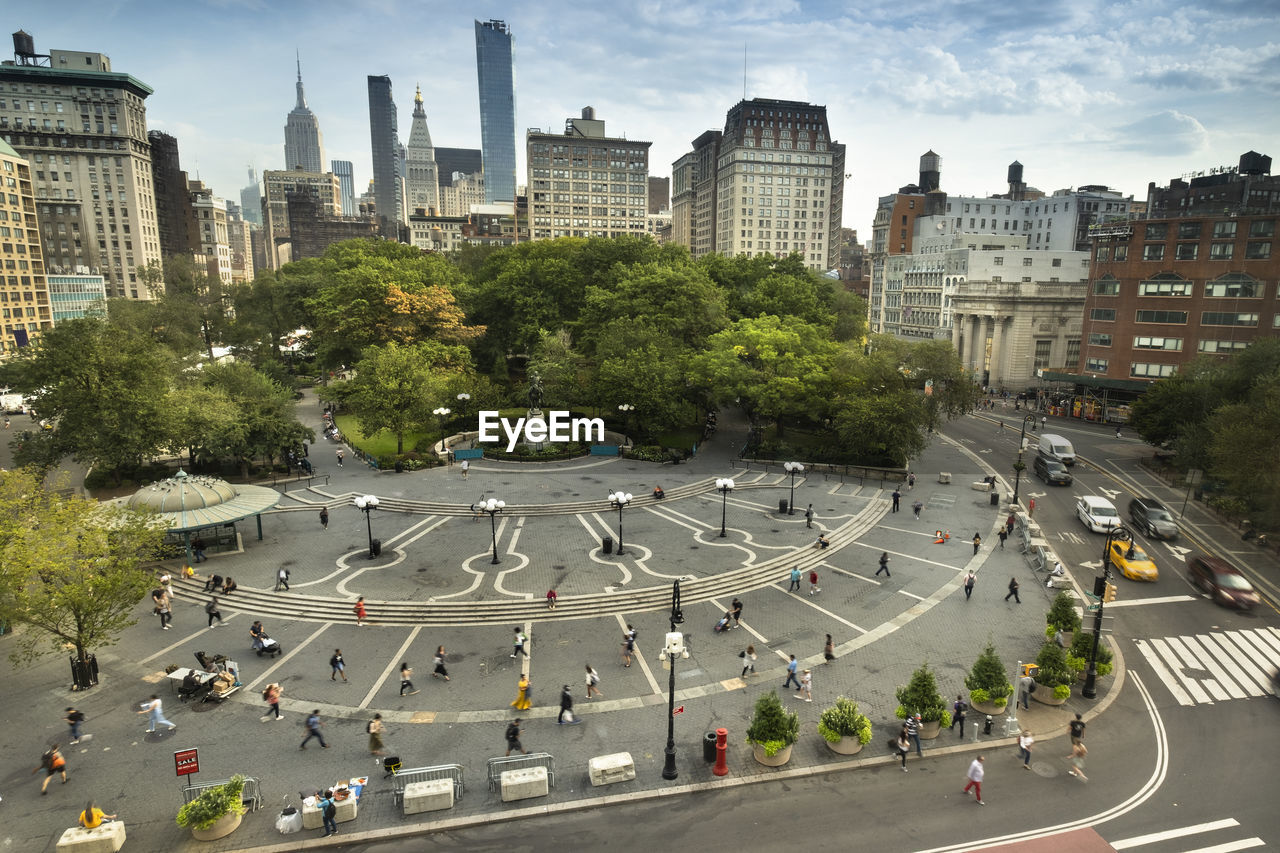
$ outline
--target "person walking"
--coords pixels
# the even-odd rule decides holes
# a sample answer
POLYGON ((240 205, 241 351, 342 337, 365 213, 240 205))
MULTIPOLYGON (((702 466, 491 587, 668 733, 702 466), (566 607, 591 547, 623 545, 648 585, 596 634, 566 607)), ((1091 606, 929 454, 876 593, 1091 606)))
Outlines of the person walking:
POLYGON ((799 592, 802 576, 798 565, 790 571, 790 584, 787 591, 790 592, 794 591, 799 592))
POLYGON ((363 596, 359 596, 353 607, 357 622, 357 627, 363 627, 367 617, 367 612, 363 596))
POLYGON ((160 585, 168 595, 171 601, 175 600, 175 594, 172 585, 172 580, 171 576, 167 571, 160 576, 159 581, 160 585))
POLYGON ((208 623, 207 627, 215 627, 214 623, 216 618, 219 627, 222 623, 222 619, 218 604, 218 600, 216 596, 212 596, 206 604, 204 608, 208 618, 208 623))
POLYGON ((337 834, 336 817, 337 809, 332 790, 327 790, 317 798, 317 808, 322 814, 323 825, 325 830, 322 838, 337 834))
POLYGON ((1019 756, 1023 761, 1023 766, 1025 770, 1030 770, 1030 763, 1032 751, 1034 743, 1034 738, 1031 731, 1024 729, 1018 739, 1019 752, 1019 756))
POLYGON ((323 723, 320 718, 320 713, 319 709, 314 709, 306 719, 304 724, 304 728, 307 734, 301 744, 300 749, 306 750, 306 744, 313 738, 318 739, 322 748, 330 748, 323 738, 322 731, 323 723))
POLYGON ((1028 502, 1028 514, 1029 518, 1033 518, 1036 505, 1035 498, 1030 498, 1028 502))
POLYGON ((834 646, 832 635, 828 633, 825 640, 823 652, 824 660, 827 664, 828 663, 835 659, 834 646))
POLYGON ((335 649, 333 654, 329 660, 329 664, 331 668, 331 681, 336 681, 340 675, 343 682, 347 682, 347 678, 345 674, 345 663, 340 649, 335 649))
POLYGON ((976 556, 979 551, 981 543, 981 537, 979 533, 975 532, 972 540, 973 546, 973 554, 976 556))
POLYGON ((915 519, 918 520, 921 518, 921 511, 924 505, 918 500, 912 503, 912 507, 915 519))
POLYGON ((382 718, 380 713, 375 713, 374 718, 367 724, 367 732, 369 735, 369 751, 374 756, 381 756, 385 755, 383 740, 382 736, 384 729, 382 718))
POLYGON ((806 669, 801 673, 800 684, 798 691, 795 695, 796 698, 802 698, 807 702, 812 702, 812 677, 811 670, 806 669))
POLYGON ((509 657, 515 659, 519 654, 528 657, 525 647, 527 638, 520 628, 517 626, 513 628, 513 652, 509 657))
POLYGON ((809 574, 810 596, 821 592, 818 582, 819 578, 816 569, 811 569, 809 574))
POLYGON ((157 725, 162 724, 167 725, 170 731, 176 729, 176 725, 163 716, 162 702, 156 694, 152 694, 147 702, 142 705, 141 709, 135 713, 149 715, 149 728, 146 730, 149 734, 155 732, 157 725))
POLYGON ((469 468, 469 460, 465 459, 461 463, 461 473, 462 479, 466 480, 468 478, 469 468))
POLYGON ((289 583, 290 573, 287 568, 282 567, 277 570, 275 587, 275 591, 289 590, 289 583))
POLYGON ((914 472, 910 472, 908 476, 908 489, 913 491, 916 480, 916 476, 914 472))
POLYGON ((319 514, 319 519, 323 529, 327 531, 329 522, 329 515, 327 507, 322 507, 319 514))
POLYGON ((998 528, 997 534, 999 541, 999 545, 1000 549, 1004 549, 1009 534, 1005 527, 998 528))
POLYGON ((971 569, 967 574, 964 581, 964 589, 966 600, 967 602, 970 598, 976 582, 976 575, 971 569))
POLYGON ((155 605, 154 611, 160 618, 161 626, 163 630, 168 630, 172 621, 171 604, 171 600, 167 593, 162 589, 157 589, 152 591, 152 598, 155 605))
POLYGON ((874 575, 878 576, 882 571, 886 577, 891 577, 888 565, 890 559, 887 554, 888 553, 883 551, 879 559, 879 567, 874 575))
POLYGON ((1023 706, 1024 710, 1029 710, 1029 699, 1035 688, 1035 681, 1030 675, 1023 675, 1018 682, 1018 693, 1015 702, 1015 706, 1019 701, 1023 706))
POLYGON ((783 685, 784 689, 788 688, 793 682, 798 690, 801 686, 797 676, 797 670, 798 664, 795 655, 792 654, 787 665, 787 678, 783 685))
POLYGON ((191 543, 194 557, 194 562, 198 564, 208 559, 205 551, 206 545, 203 539, 197 536, 191 543))
POLYGON ((902 771, 907 773, 906 759, 911 747, 907 732, 906 727, 904 726, 893 744, 895 754, 900 758, 902 771))
POLYGON ((45 796, 50 781, 55 774, 60 774, 63 785, 67 783, 66 760, 60 751, 60 744, 54 743, 41 755, 41 764, 32 770, 33 774, 42 769, 47 773, 42 783, 41 794, 45 796))
POLYGON ((68 724, 70 729, 69 733, 70 737, 69 745, 75 746, 79 743, 81 736, 81 727, 86 718, 84 713, 73 707, 66 707, 64 719, 68 724))
POLYGON ((518 682, 518 694, 516 698, 510 705, 518 710, 526 710, 531 708, 531 700, 529 695, 531 684, 527 676, 522 674, 518 682))
POLYGON ((279 721, 283 716, 279 708, 279 704, 282 692, 281 686, 277 683, 270 683, 263 691, 262 696, 264 701, 268 706, 271 712, 260 718, 263 723, 273 719, 279 721))
POLYGON ((813 505, 809 503, 804 515, 806 522, 806 527, 812 529, 812 521, 814 517, 813 505))
POLYGON ((505 737, 507 749, 504 755, 509 757, 513 750, 528 755, 528 750, 524 749, 520 740, 521 730, 520 726, 521 718, 515 718, 507 727, 505 733, 505 737))
POLYGON ((344 453, 343 448, 338 448, 336 451, 337 462, 339 467, 343 467, 344 453))
POLYGON ((961 694, 957 694, 956 700, 953 704, 953 717, 951 727, 953 729, 958 725, 960 730, 959 735, 962 740, 964 738, 965 722, 965 716, 969 706, 963 699, 961 694))
POLYGON ((1042 433, 1046 427, 1047 429, 1047 416, 1042 415, 1041 420, 1041 425, 1042 433))
POLYGON ((1087 749, 1082 742, 1074 742, 1070 754, 1067 758, 1072 767, 1067 771, 1068 775, 1076 776, 1082 781, 1087 782, 1088 780, 1083 771, 1085 758, 1087 754, 1087 749))
POLYGON ((919 734, 921 722, 921 716, 918 714, 908 714, 906 720, 905 727, 909 740, 914 746, 919 757, 923 757, 922 749, 919 734))
POLYGON ((571 689, 569 685, 564 684, 560 698, 560 710, 557 719, 558 726, 566 724, 565 716, 569 717, 566 723, 571 725, 583 722, 576 718, 572 712, 573 702, 571 689))
POLYGON ((967 795, 972 787, 975 795, 977 804, 981 805, 985 805, 981 795, 981 784, 985 774, 984 761, 984 756, 978 755, 970 764, 966 775, 967 783, 962 792, 967 795))
POLYGON ((892 494, 892 513, 898 513, 900 506, 901 494, 899 489, 896 487, 892 494))
POLYGON ((446 666, 447 658, 445 647, 441 644, 437 649, 433 660, 434 664, 433 678, 442 677, 446 682, 450 680, 446 666))
POLYGON ((740 628, 741 624, 740 619, 743 608, 743 603, 736 597, 732 600, 731 607, 731 611, 735 628, 740 628))
POLYGON ((1086 725, 1083 721, 1080 713, 1076 713, 1074 719, 1068 724, 1070 740, 1073 745, 1082 743, 1083 736, 1086 725))
POLYGON ((419 692, 414 686, 411 680, 413 670, 405 660, 400 669, 400 692, 399 694, 402 698, 408 690, 410 696, 419 692))
POLYGON ((624 632, 624 639, 621 645, 621 654, 624 667, 630 667, 631 663, 632 655, 635 649, 635 639, 636 635, 635 631, 629 623, 626 632, 624 632))
POLYGON ((1005 528, 1008 535, 1012 535, 1013 529, 1015 525, 1016 518, 1014 513, 1010 513, 1006 521, 1005 528))
POLYGON ((755 674, 755 663, 757 655, 753 644, 749 644, 744 651, 740 651, 739 656, 743 661, 742 671, 740 677, 745 679, 748 673, 755 674))
POLYGON ((1019 588, 1020 588, 1016 578, 1011 578, 1008 587, 1008 592, 1004 599, 1007 603, 1010 597, 1014 598, 1016 602, 1020 604, 1019 588))
POLYGON ((604 697, 598 686, 600 679, 598 674, 588 663, 585 667, 585 683, 587 691, 586 698, 588 700, 592 699, 593 695, 604 697))

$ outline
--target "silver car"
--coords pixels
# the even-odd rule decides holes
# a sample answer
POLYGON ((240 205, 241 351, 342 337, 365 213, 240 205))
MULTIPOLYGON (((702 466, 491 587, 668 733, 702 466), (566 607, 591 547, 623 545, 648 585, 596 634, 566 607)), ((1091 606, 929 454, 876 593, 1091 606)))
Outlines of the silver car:
POLYGON ((1152 538, 1169 540, 1176 539, 1179 535, 1179 529, 1170 511, 1157 500, 1147 497, 1137 497, 1130 502, 1128 509, 1130 518, 1136 528, 1152 538))

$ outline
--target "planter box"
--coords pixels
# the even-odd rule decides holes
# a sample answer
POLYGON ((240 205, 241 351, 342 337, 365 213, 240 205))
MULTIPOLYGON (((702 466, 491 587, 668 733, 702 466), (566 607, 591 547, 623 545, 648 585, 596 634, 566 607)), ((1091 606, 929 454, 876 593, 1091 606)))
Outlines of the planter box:
POLYGON ((921 721, 920 725, 919 734, 920 740, 929 740, 936 739, 940 733, 940 721, 921 721))
POLYGON ((826 741, 828 747, 834 752, 841 755, 854 755, 860 752, 864 745, 857 736, 842 736, 839 741, 834 743, 826 741))
POLYGON ((998 716, 1004 714, 1008 706, 1007 697, 1005 702, 999 704, 992 702, 982 703, 970 701, 971 710, 983 714, 993 716, 998 716))
POLYGON ((222 817, 210 827, 203 829, 191 829, 192 835, 194 839, 202 841, 210 841, 222 838, 230 834, 240 825, 242 817, 238 812, 231 812, 222 817))
POLYGON ((789 745, 781 749, 771 757, 766 755, 763 747, 757 744, 752 744, 753 748, 753 756, 757 762, 765 766, 774 767, 782 766, 788 763, 792 753, 793 745, 789 745))
POLYGON ((1053 688, 1048 687, 1044 685, 1038 685, 1035 693, 1031 694, 1031 699, 1047 706, 1059 706, 1065 703, 1067 697, 1059 699, 1054 696, 1053 688))

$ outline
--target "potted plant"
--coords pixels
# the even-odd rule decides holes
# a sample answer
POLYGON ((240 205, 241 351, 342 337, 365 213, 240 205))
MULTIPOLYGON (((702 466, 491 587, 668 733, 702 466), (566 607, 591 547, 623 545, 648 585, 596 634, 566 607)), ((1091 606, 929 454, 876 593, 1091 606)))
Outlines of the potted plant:
POLYGON ((775 689, 756 700, 753 716, 747 732, 747 741, 753 745, 754 758, 760 763, 767 766, 780 766, 786 764, 791 755, 792 747, 798 737, 799 731, 798 714, 785 711, 775 689))
POLYGON ((204 841, 215 840, 228 835, 238 827, 245 810, 242 800, 242 794, 245 778, 242 774, 237 774, 224 784, 206 789, 177 812, 176 821, 179 826, 190 828, 195 839, 204 841))
POLYGON ((976 711, 990 715, 1002 714, 1007 706, 1008 698, 1013 693, 1013 687, 1008 679, 1004 665, 989 642, 977 659, 963 682, 970 692, 970 702, 976 711))
MULTIPOLYGON (((1093 643, 1093 636, 1088 633, 1077 632, 1070 648, 1066 654, 1066 664, 1081 680, 1085 677, 1093 643)), ((1099 642, 1096 664, 1097 675, 1102 676, 1109 675, 1113 669, 1113 653, 1108 643, 1099 642)))
POLYGON ((819 732, 832 750, 838 754, 851 755, 858 753, 870 740, 873 735, 869 718, 861 713, 856 702, 840 695, 834 705, 822 711, 817 725, 819 732))
POLYGON ((1063 641, 1066 646, 1071 646, 1074 636, 1081 628, 1081 618, 1078 612, 1076 599, 1065 591, 1059 591, 1055 597, 1047 614, 1046 619, 1047 624, 1045 632, 1046 637, 1052 640, 1059 631, 1063 634, 1063 641))
POLYGON ((1032 699, 1047 705, 1062 705, 1070 695, 1070 685, 1075 679, 1075 673, 1068 667, 1064 650, 1052 641, 1045 641, 1036 659, 1038 671, 1035 677, 1037 688, 1031 695, 1032 699))
POLYGON ((941 728, 949 726, 951 722, 951 716, 946 707, 946 703, 938 691, 934 675, 926 663, 914 672, 908 685, 897 688, 896 697, 900 704, 896 713, 899 719, 905 719, 908 714, 920 714, 921 722, 919 736, 923 739, 932 739, 937 737, 941 728))

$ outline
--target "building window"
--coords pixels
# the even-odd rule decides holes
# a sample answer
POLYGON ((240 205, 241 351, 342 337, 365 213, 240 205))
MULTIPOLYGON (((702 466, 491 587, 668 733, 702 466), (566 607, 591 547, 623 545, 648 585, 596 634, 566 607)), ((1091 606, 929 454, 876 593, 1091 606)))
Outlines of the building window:
POLYGON ((1051 266, 1056 267, 1062 267, 1062 258, 1053 258, 1051 262, 1051 266))
POLYGON ((1101 346, 1108 347, 1112 346, 1112 335, 1101 333, 1090 333, 1088 340, 1090 346, 1101 346))
POLYGON ((1173 351, 1181 351, 1182 347, 1183 339, 1179 338, 1136 336, 1133 341, 1133 348, 1138 349, 1149 349, 1173 351))
POLYGON ((1004 258, 1000 256, 997 256, 992 259, 995 266, 1003 266, 1004 258))
POLYGON ((1108 309, 1094 308, 1090 310, 1090 319, 1096 321, 1104 321, 1111 322, 1115 320, 1116 313, 1115 309, 1108 309))
POLYGON ((1030 257, 1024 257, 1022 260, 1022 266, 1031 266, 1034 260, 1030 257))
POLYGON ((1117 262, 1122 262, 1127 260, 1127 255, 1128 245, 1117 245, 1114 250, 1114 260, 1117 262))
POLYGON ((1239 326, 1254 327, 1258 326, 1259 315, 1255 313, 1213 312, 1202 312, 1201 326, 1239 326))
POLYGON ((1081 343, 1080 339, 1068 339, 1066 345, 1066 356, 1063 362, 1064 365, 1074 368, 1079 363, 1081 348, 1081 343))
POLYGON ((1171 376, 1176 372, 1176 365, 1151 363, 1131 363, 1130 376, 1144 378, 1163 378, 1171 376))
POLYGON ((1198 243, 1178 243, 1176 249, 1175 259, 1180 261, 1185 260, 1196 260, 1198 256, 1198 243))
MULTIPOLYGON (((1246 349, 1250 342, 1246 341, 1216 340, 1200 340, 1198 344, 1198 352, 1208 354, 1234 352, 1246 349)), ((1280 314, 1276 316, 1280 319, 1280 314)))
POLYGON ((1164 259, 1164 244, 1144 244, 1143 261, 1159 261, 1164 259))
POLYGON ((1250 237, 1273 237, 1275 229, 1275 220, 1256 220, 1251 223, 1249 234, 1250 237))
POLYGON ((1145 240, 1163 240, 1167 238, 1168 223, 1153 223, 1147 225, 1145 229, 1145 240))
POLYGON ((1151 280, 1140 282, 1138 292, 1139 296, 1190 296, 1192 292, 1192 282, 1182 279, 1171 274, 1164 274, 1151 280))
POLYGON ((1249 276, 1239 273, 1230 273, 1205 283, 1205 297, 1248 298, 1260 298, 1263 294, 1263 283, 1249 276))
POLYGON ((1178 232, 1178 238, 1184 240, 1197 239, 1201 236, 1202 226, 1202 222, 1185 222, 1179 223, 1178 232))
POLYGON ((1269 259, 1271 256, 1271 242, 1252 241, 1247 244, 1246 251, 1246 259, 1269 259))
POLYGON ((1105 262, 1109 260, 1110 254, 1110 247, 1098 247, 1096 254, 1096 258, 1098 262, 1105 262))
POLYGON ((1094 294, 1101 296, 1115 296, 1119 294, 1120 288, 1120 282, 1110 275, 1105 275, 1094 283, 1094 294))
POLYGON ((1185 326, 1189 312, 1181 311, 1153 310, 1137 310, 1135 314, 1135 322, 1142 323, 1180 324, 1185 326))
POLYGON ((1234 244, 1227 242, 1216 242, 1211 244, 1210 251, 1210 260, 1230 260, 1233 256, 1234 244))
POLYGON ((1087 358, 1085 364, 1085 369, 1087 372, 1106 373, 1108 369, 1109 359, 1093 358, 1087 358))
POLYGON ((1052 340, 1037 340, 1035 343, 1035 351, 1033 369, 1038 370, 1050 367, 1050 363, 1052 344, 1052 340))
POLYGON ((1237 233, 1237 222, 1233 221, 1220 221, 1214 223, 1212 235, 1214 239, 1234 239, 1237 233))

